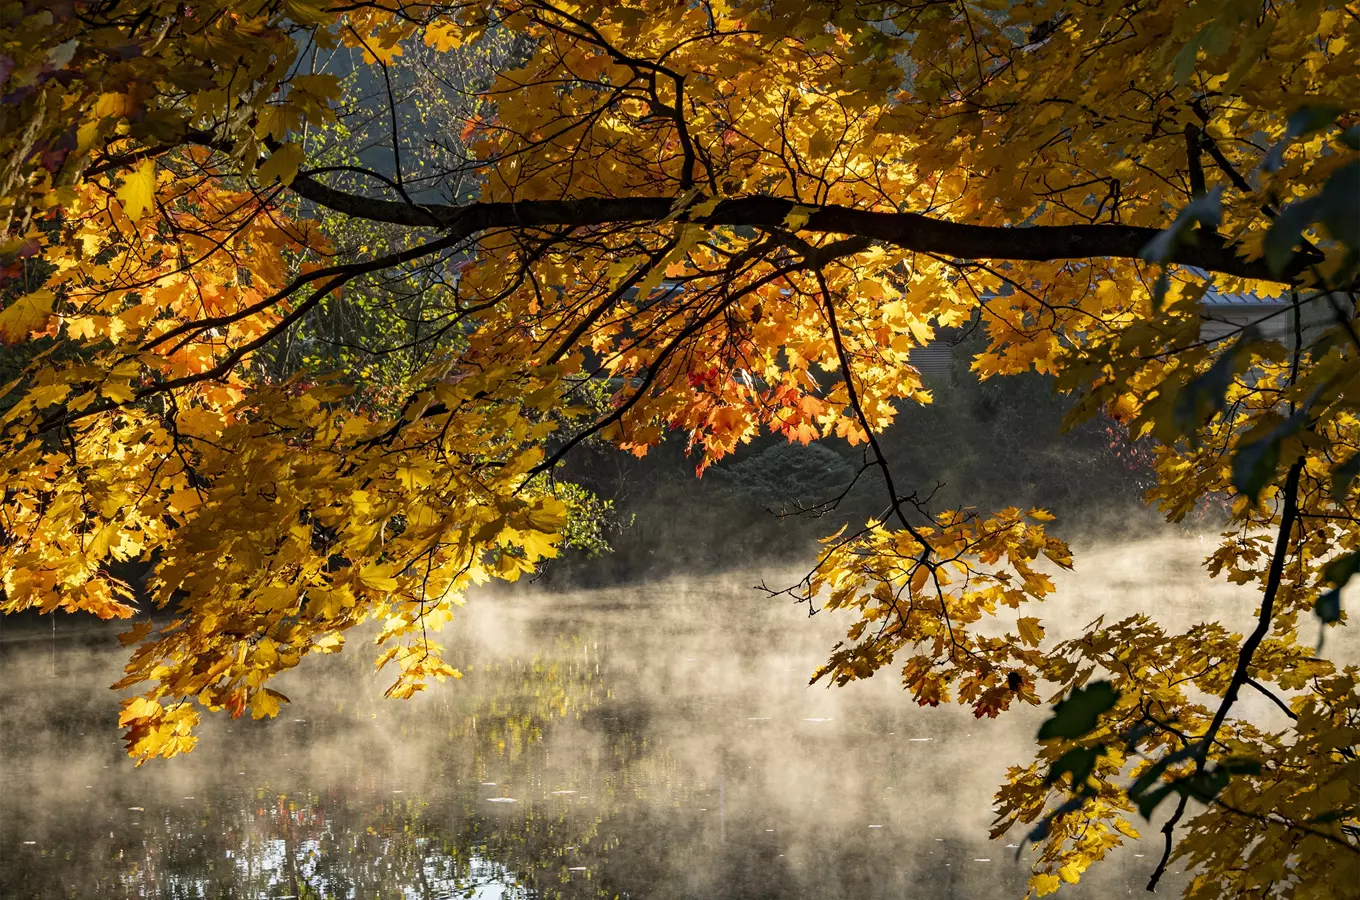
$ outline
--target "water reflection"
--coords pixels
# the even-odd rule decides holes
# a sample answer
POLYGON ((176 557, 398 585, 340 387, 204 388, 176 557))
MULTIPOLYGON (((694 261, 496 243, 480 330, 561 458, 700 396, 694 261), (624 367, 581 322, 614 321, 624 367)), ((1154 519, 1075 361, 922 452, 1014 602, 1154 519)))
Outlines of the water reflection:
MULTIPOLYGON (((0 756, 0 897, 305 898, 966 898, 1023 896, 1026 867, 1009 847, 986 839, 991 794, 1009 764, 1024 760, 1040 711, 978 724, 965 710, 918 710, 885 678, 834 691, 804 685, 839 625, 798 608, 759 600, 745 587, 754 577, 550 597, 522 595, 479 598, 450 639, 450 655, 469 676, 406 702, 386 701, 357 640, 339 659, 317 660, 279 687, 294 700, 274 722, 208 720, 198 751, 133 769, 112 728, 118 698, 104 687, 116 678, 121 657, 106 635, 50 637, 8 629, 0 642, 0 756)), ((1150 860, 1131 846, 1064 895, 1102 897, 1140 892, 1150 860)))

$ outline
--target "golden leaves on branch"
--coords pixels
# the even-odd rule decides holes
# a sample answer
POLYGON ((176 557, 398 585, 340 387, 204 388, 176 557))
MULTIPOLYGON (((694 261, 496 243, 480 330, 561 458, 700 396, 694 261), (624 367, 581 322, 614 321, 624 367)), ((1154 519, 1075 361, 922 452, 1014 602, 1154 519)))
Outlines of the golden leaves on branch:
POLYGON ((1042 599, 1054 590, 1051 580, 1034 566, 1039 557, 1066 568, 1071 557, 1064 543, 1045 534, 1040 520, 1051 517, 1039 510, 1006 509, 986 519, 976 513, 953 512, 937 515, 933 526, 901 531, 873 521, 863 532, 847 538, 831 538, 803 592, 809 600, 824 595, 826 609, 855 611, 858 616, 827 664, 817 671, 814 680, 827 677, 839 684, 870 676, 904 651, 916 651, 902 669, 903 683, 920 705, 933 705, 949 701, 957 690, 959 701, 971 704, 977 716, 995 716, 1017 698, 1031 704, 1039 701, 1033 690, 1045 664, 1045 656, 1035 649, 1044 635, 1037 618, 1019 618, 1020 636, 1006 639, 984 636, 971 627, 1000 609, 1042 599))
MULTIPOLYGON (((178 527, 164 539, 152 586, 157 603, 179 607, 182 617, 140 646, 121 686, 149 685, 147 698, 165 703, 189 702, 257 717, 274 715, 283 698, 264 686, 270 677, 297 664, 310 652, 337 652, 346 631, 366 621, 379 621, 380 667, 395 660, 399 672, 388 696, 405 697, 423 688, 426 678, 459 677, 427 635, 447 623, 468 586, 494 578, 513 578, 554 553, 568 508, 544 489, 524 484, 526 470, 540 457, 504 433, 488 431, 484 410, 459 401, 491 387, 485 379, 472 377, 459 382, 450 399, 467 413, 426 416, 385 442, 391 423, 338 413, 336 388, 324 385, 291 392, 287 384, 255 396, 251 415, 241 415, 210 443, 188 439, 194 481, 209 483, 197 504, 182 502, 183 490, 160 501, 177 510, 178 527), (441 461, 436 471, 425 447, 431 440, 441 461), (205 566, 208 547, 215 562, 205 566)), ((148 727, 130 745, 136 756, 166 755, 184 748, 148 727)))
MULTIPOLYGON (((157 632, 137 625, 120 723, 138 760, 188 751, 200 708, 271 718, 287 699, 266 684, 310 654, 337 652, 353 628, 372 623, 396 698, 457 674, 431 638, 476 583, 518 579, 558 553, 574 507, 547 477, 573 443, 598 438, 641 456, 671 431, 686 436, 700 472, 767 430, 802 443, 834 437, 862 446, 906 404, 932 401, 910 354, 952 328, 977 328, 987 342, 972 364, 982 378, 1035 371, 1084 396, 1076 416, 1103 413, 1157 448, 1151 500, 1175 521, 1216 506, 1227 530, 1208 567, 1237 584, 1275 585, 1274 611, 1250 672, 1293 718, 1286 732, 1221 715, 1216 740, 1263 763, 1221 796, 1243 813, 1208 808, 1191 823, 1182 854, 1199 868, 1191 894, 1214 898, 1287 884, 1344 897, 1360 880, 1324 853, 1354 838, 1356 673, 1320 658, 1301 626, 1328 586, 1328 629, 1345 621, 1338 594, 1360 541, 1354 523, 1360 453, 1354 314, 1317 286, 1345 269, 1345 206, 1316 199, 1354 165, 1360 41, 1354 10, 1329 2, 1260 7, 1156 0, 1133 9, 980 1, 921 9, 894 4, 501 2, 455 10, 208 1, 192 9, 137 3, 116 13, 31 4, 13 13, 0 40, 0 332, 9 362, 0 421, 4 499, 0 609, 132 614, 130 590, 109 572, 114 563, 156 559, 152 599, 177 615, 157 632), (369 300, 290 188, 314 161, 309 129, 334 121, 342 83, 327 71, 299 75, 304 50, 343 47, 384 70, 418 56, 465 52, 493 27, 524 52, 471 112, 461 135, 488 201, 657 198, 670 213, 654 222, 585 221, 560 232, 525 225, 480 235, 471 259, 435 258, 442 314, 458 322, 428 368, 397 381, 397 413, 358 404, 340 376, 280 371, 270 357, 329 296, 369 300), (1245 333, 1225 342, 1201 330, 1207 277, 1168 269, 1163 283, 1131 254, 1096 260, 1059 245, 991 259, 1037 226, 1155 229, 1212 197, 1217 209, 1162 237, 1290 263, 1296 246, 1320 247, 1288 298, 1264 284, 1218 279, 1212 289, 1281 297, 1306 341, 1245 333), (808 228, 826 207, 923 215, 917 226, 993 226, 996 239, 962 255, 930 245, 911 253, 808 228), (1287 534, 1288 565, 1272 565, 1284 470, 1300 471, 1299 527, 1287 534), (714 222, 727 200, 791 203, 776 228, 714 222), (1328 110, 1329 129, 1295 127, 1302 106, 1328 110)), ((965 702, 982 718, 1110 672, 1120 700, 1089 736, 1045 744, 1035 766, 1013 769, 999 797, 1000 826, 1041 820, 1076 787, 1089 788, 1041 840, 1032 889, 1052 892, 1134 833, 1120 776, 1187 757, 1230 688, 1241 637, 1213 621, 1175 634, 1138 613, 1057 645, 1029 606, 1053 592, 1049 567, 1072 564, 1041 510, 934 513, 892 496, 893 518, 829 540, 802 592, 854 617, 821 676, 843 684, 896 664, 917 703, 965 702), (1090 767, 1051 774, 1063 754, 1097 749, 1090 767)))

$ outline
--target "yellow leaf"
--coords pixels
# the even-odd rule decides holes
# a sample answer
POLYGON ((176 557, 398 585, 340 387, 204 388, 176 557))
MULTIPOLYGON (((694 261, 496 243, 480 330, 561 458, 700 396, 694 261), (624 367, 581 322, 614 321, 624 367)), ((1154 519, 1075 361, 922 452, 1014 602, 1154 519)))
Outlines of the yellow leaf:
POLYGON ((128 382, 121 380, 110 380, 101 385, 100 393, 105 397, 119 403, 127 403, 135 400, 135 394, 128 382))
POLYGON ((93 339, 96 335, 105 333, 108 329, 108 318, 100 316, 79 316, 67 320, 67 333, 70 337, 80 339, 93 339))
POLYGON ((96 145, 100 138, 102 122, 98 119, 88 119, 77 130, 77 152, 83 154, 96 145))
POLYGON ((416 692, 425 689, 425 685, 418 683, 399 681, 395 683, 384 692, 384 697, 391 699, 408 699, 416 692))
POLYGON ((808 207, 795 204, 783 220, 783 226, 792 231, 797 231, 803 228, 809 219, 811 214, 814 210, 808 207))
POLYGON ((693 220, 702 219, 712 214, 719 204, 722 202, 723 198, 719 196, 711 197, 691 206, 687 212, 689 218, 693 220))
POLYGON ((150 719, 159 718, 163 713, 163 708, 158 702, 142 697, 136 697, 129 701, 125 701, 123 710, 120 715, 118 723, 120 727, 138 719, 150 719))
POLYGON ((34 388, 29 394, 35 408, 42 408, 60 403, 70 392, 69 386, 62 384, 50 384, 34 388))
POLYGON ((178 512, 188 512, 201 505, 201 498, 197 490, 182 490, 173 492, 168 498, 171 508, 178 512))
POLYGON ((83 393, 74 398, 68 403, 68 407, 73 411, 77 412, 86 408, 97 399, 97 392, 92 390, 83 393))
POLYGON ((1036 646, 1042 641, 1045 632, 1038 618, 1030 617, 1020 617, 1017 622, 1021 639, 1026 643, 1036 646))
POLYGON ((153 205, 156 187, 155 162, 149 158, 141 162, 133 171, 124 177, 123 183, 117 191, 116 195, 129 218, 135 222, 153 205))
POLYGON ((290 83, 291 90, 303 92, 321 100, 333 101, 339 97, 340 91, 340 82, 336 76, 324 73, 303 75, 294 77, 290 83))
POLYGON ((55 297, 51 291, 41 290, 21 296, 0 313, 0 342, 11 344, 24 340, 33 332, 42 328, 51 314, 55 297))
POLYGON ((257 719, 268 717, 274 717, 279 713, 280 704, 289 702, 287 697, 280 693, 271 689, 266 688, 251 696, 251 712, 252 718, 257 719))
POLYGON ((633 255, 628 257, 614 261, 607 270, 606 275, 612 288, 616 288, 634 269, 641 262, 646 262, 646 256, 633 255))
POLYGON ((287 142, 280 146, 256 171, 261 183, 269 184, 277 179, 285 185, 291 184, 304 159, 304 155, 300 146, 294 142, 287 142))
POLYGON ((565 504, 554 498, 544 498, 539 509, 529 511, 527 515, 528 522, 536 529, 545 532, 551 532, 561 528, 566 524, 568 516, 567 508, 565 504))
POLYGON ((537 531, 527 531, 519 533, 516 543, 523 548, 527 558, 532 561, 544 558, 554 558, 557 554, 556 543, 560 540, 560 536, 556 534, 549 534, 537 531))
POLYGON ((907 320, 907 324, 918 346, 924 347, 932 340, 934 332, 932 328, 925 322, 916 318, 912 318, 907 320))
POLYGON ((397 580, 389 575, 387 567, 379 566, 371 566, 359 570, 358 580, 363 586, 375 591, 394 591, 398 585, 397 580))
POLYGON ((1056 892, 1061 884, 1060 879, 1055 875, 1044 873, 1037 873, 1030 876, 1029 883, 1030 887, 1034 890, 1037 896, 1044 896, 1056 892))
POLYGON ((97 98, 92 111, 96 117, 112 117, 119 118, 131 116, 136 111, 136 104, 129 95, 122 93, 104 93, 97 98))
POLYGON ((152 620, 146 619, 135 624, 130 630, 119 635, 118 640, 122 646, 128 646, 141 641, 151 632, 153 625, 152 620))
POLYGON ((336 632, 332 632, 321 637, 313 641, 312 645, 315 650, 324 653, 330 653, 337 652, 342 648, 344 640, 343 636, 336 632))
POLYGON ((379 670, 383 668, 397 656, 401 648, 393 646, 388 648, 375 659, 375 670, 379 670))
POLYGON ((381 41, 376 42, 371 40, 365 42, 362 57, 366 65, 380 62, 385 65, 390 65, 395 58, 403 56, 403 50, 399 43, 385 43, 381 41))
POLYGON ((298 22, 309 25, 324 24, 327 20, 328 13, 324 4, 309 2, 302 0, 285 0, 285 6, 291 18, 298 22))
POLYGON ((496 560, 495 569, 498 576, 503 579, 512 582, 517 581, 528 565, 508 552, 502 552, 496 560))
POLYGON ((702 190, 698 187, 692 187, 676 198, 672 204, 671 208, 666 217, 661 220, 664 222, 669 222, 675 220, 681 213, 685 211, 702 190))
POLYGON ((440 52, 446 52, 462 45, 463 37, 460 28, 453 23, 445 21, 432 24, 424 32, 424 43, 440 52))

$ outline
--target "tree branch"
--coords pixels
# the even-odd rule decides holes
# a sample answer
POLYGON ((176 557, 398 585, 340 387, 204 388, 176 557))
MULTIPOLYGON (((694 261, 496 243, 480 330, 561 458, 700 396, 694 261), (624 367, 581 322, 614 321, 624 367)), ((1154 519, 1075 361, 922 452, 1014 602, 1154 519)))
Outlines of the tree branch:
MULTIPOLYGON (((1160 233, 1157 229, 1113 224, 1007 227, 962 224, 911 212, 880 212, 833 205, 813 206, 803 230, 857 236, 919 252, 934 253, 953 258, 1043 261, 1100 258, 1138 259, 1145 245, 1160 233)), ((305 199, 345 215, 410 227, 435 227, 467 236, 497 228, 529 228, 659 222, 674 217, 674 197, 587 198, 411 206, 403 202, 370 198, 332 188, 302 173, 291 184, 292 190, 305 199)), ((1201 246, 1178 246, 1168 262, 1233 276, 1288 283, 1306 269, 1310 260, 1300 254, 1282 276, 1274 274, 1262 262, 1243 259, 1229 246, 1215 246, 1210 241, 1201 246)), ((724 199, 710 214, 693 220, 711 226, 781 227, 796 205, 793 200, 764 196, 724 199)))
MULTIPOLYGON (((1300 477, 1307 458, 1301 454, 1289 468, 1282 490, 1282 511, 1276 543, 1267 575, 1267 580, 1256 626, 1241 646, 1236 667, 1228 687, 1209 727, 1200 740, 1200 745, 1195 755, 1195 772, 1202 772, 1207 763, 1209 752, 1230 710, 1237 700, 1242 686, 1251 682, 1249 670, 1256 650, 1270 629, 1274 604, 1283 576, 1284 565, 1289 554, 1290 535, 1298 518, 1298 494, 1300 477)), ((1155 890, 1168 865, 1173 846, 1174 830, 1184 814, 1189 797, 1188 793, 1182 793, 1174 813, 1161 828, 1164 838, 1164 850, 1146 888, 1150 892, 1155 890)))

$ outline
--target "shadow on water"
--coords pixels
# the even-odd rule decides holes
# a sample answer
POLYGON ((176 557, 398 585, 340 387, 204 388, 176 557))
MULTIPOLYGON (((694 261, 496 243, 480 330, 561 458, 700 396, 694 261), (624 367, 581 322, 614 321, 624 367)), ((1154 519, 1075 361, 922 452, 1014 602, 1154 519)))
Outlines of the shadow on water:
MULTIPOLYGON (((996 898, 1024 896, 1026 862, 1015 860, 1015 837, 988 841, 991 796, 1008 766, 1028 760, 1041 709, 979 723, 964 709, 917 709, 888 677, 833 690, 805 683, 844 623, 753 594, 749 578, 673 581, 648 587, 551 595, 526 592, 477 597, 446 641, 467 676, 404 703, 381 700, 385 681, 369 672, 371 655, 357 638, 340 657, 309 662, 278 685, 294 701, 273 721, 208 717, 195 753, 134 769, 117 740, 115 681, 122 658, 108 631, 51 636, 8 626, 0 642, 0 897, 9 898, 538 898, 996 898)), ((1221 615, 1233 588, 1208 586, 1190 565, 1198 548, 1111 550, 1067 590, 1080 622, 1126 602, 1131 590, 1174 620, 1221 615)), ((1141 893, 1155 851, 1140 843, 1122 848, 1064 896, 1107 897, 1141 893)))

